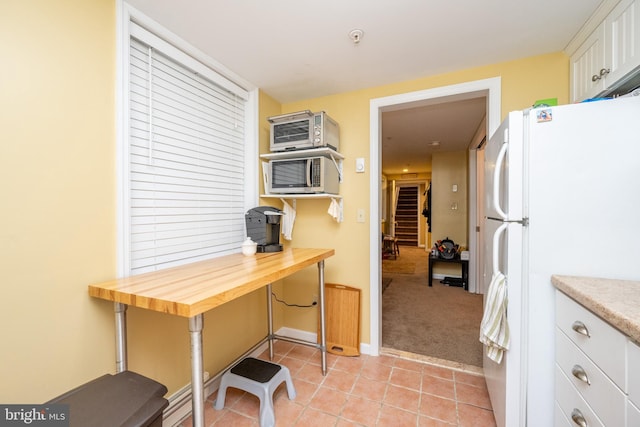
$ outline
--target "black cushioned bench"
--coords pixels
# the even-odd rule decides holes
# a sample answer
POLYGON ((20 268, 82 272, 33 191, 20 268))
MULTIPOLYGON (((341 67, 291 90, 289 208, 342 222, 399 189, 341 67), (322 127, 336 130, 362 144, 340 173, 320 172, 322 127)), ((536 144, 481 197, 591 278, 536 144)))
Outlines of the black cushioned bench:
POLYGON ((125 371, 114 375, 106 374, 67 392, 46 403, 69 404, 70 427, 162 427, 162 412, 168 405, 168 401, 163 397, 167 392, 167 388, 162 384, 131 371, 125 371))

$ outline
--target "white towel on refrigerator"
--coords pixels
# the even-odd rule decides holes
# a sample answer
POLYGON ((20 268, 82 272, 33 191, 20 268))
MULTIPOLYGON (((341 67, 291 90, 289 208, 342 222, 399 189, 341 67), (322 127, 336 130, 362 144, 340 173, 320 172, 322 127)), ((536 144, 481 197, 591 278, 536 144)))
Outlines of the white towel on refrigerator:
POLYGON ((501 363, 504 351, 508 350, 510 341, 509 328, 507 318, 507 292, 506 277, 501 273, 496 273, 492 278, 486 297, 483 316, 480 329, 480 340, 486 347, 486 353, 489 358, 497 363, 501 363))
POLYGON ((295 220, 296 216, 296 210, 289 204, 283 199, 283 210, 284 214, 282 218, 281 227, 282 225, 281 233, 286 240, 292 240, 292 233, 295 220))

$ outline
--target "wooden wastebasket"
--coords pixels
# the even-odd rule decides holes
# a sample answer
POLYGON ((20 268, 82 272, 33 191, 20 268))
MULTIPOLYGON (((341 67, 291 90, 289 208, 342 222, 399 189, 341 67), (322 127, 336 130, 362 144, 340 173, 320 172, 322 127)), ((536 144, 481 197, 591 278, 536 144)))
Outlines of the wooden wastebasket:
MULTIPOLYGON (((361 290, 356 288, 338 284, 327 283, 325 286, 325 308, 326 338, 327 352, 334 354, 348 356, 359 356, 360 328, 360 306, 361 290)), ((320 330, 318 325, 318 342, 320 338, 320 330)))

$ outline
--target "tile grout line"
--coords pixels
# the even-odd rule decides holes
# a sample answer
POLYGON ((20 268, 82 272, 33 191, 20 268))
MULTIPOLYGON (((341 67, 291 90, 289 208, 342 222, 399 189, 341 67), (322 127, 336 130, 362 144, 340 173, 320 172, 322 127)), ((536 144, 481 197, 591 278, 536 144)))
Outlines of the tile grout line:
MULTIPOLYGON (((465 376, 466 372, 459 372, 455 369, 440 367, 449 375, 439 375, 439 372, 431 372, 426 368, 434 365, 424 362, 412 361, 408 364, 401 364, 397 365, 399 360, 406 360, 401 358, 392 357, 393 361, 374 361, 367 357, 355 364, 339 364, 340 358, 334 358, 328 365, 327 375, 310 381, 304 378, 295 379, 315 385, 315 389, 306 404, 295 402, 302 409, 293 421, 295 426, 303 419, 303 415, 307 409, 315 410, 336 418, 336 425, 342 422, 361 424, 359 420, 346 417, 345 411, 350 400, 363 400, 375 403, 378 411, 375 421, 376 426, 383 420, 385 402, 389 395, 391 386, 414 391, 418 393, 417 406, 413 411, 391 404, 385 406, 415 415, 417 427, 421 424, 421 406, 425 397, 423 394, 449 400, 444 396, 427 392, 424 385, 425 378, 433 377, 435 379, 449 381, 450 377, 453 384, 453 396, 455 412, 455 423, 460 427, 460 406, 459 395, 461 391, 457 385, 463 384, 471 390, 482 389, 475 382, 465 376), (311 402, 318 395, 320 388, 324 387, 344 394, 347 398, 337 414, 312 407, 311 402), (356 394, 356 385, 364 379, 384 384, 384 388, 379 399, 369 399, 366 395, 356 394), (353 378, 347 391, 343 391, 344 384, 339 382, 334 386, 328 386, 326 382, 328 377, 337 375, 341 372, 352 374, 353 378), (414 373, 419 374, 419 383, 415 389, 402 380, 414 373), (388 369, 388 375, 383 382, 376 375, 380 368, 388 369), (371 378, 364 374, 368 367, 371 371, 371 378), (398 383, 393 383, 394 373, 398 383)), ((302 364, 295 372, 297 377, 305 367, 313 367, 317 366, 312 362, 314 356, 301 353, 294 355, 290 354, 295 347, 294 345, 282 353, 275 353, 274 361, 281 361, 287 357, 298 360, 302 364)), ((236 400, 233 408, 227 408, 227 412, 250 418, 247 413, 236 407, 242 396, 236 400)), ((431 416, 426 412, 424 418, 444 423, 448 422, 431 416)), ((485 410, 493 412, 482 404, 464 403, 485 410)), ((218 425, 220 416, 210 425, 218 425)), ((472 376, 476 374, 467 374, 472 376)))
POLYGON ((452 372, 453 379, 454 395, 455 406, 456 426, 460 426, 459 405, 458 395, 457 384, 456 376, 455 372, 452 372))

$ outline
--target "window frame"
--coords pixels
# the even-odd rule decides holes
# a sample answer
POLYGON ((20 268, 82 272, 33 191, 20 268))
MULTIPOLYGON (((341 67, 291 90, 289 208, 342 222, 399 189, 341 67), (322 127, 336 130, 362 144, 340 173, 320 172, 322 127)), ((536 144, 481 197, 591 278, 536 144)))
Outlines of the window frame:
POLYGON ((203 66, 218 75, 217 83, 231 90, 237 88, 246 92, 247 98, 245 105, 245 144, 244 163, 245 167, 244 194, 244 211, 258 205, 258 88, 243 79, 207 55, 191 46, 190 44, 126 3, 122 0, 118 0, 116 7, 117 16, 116 41, 116 158, 117 197, 116 202, 117 232, 117 277, 125 277, 131 274, 130 257, 131 246, 130 237, 130 189, 128 172, 129 138, 129 57, 130 39, 136 25, 143 28, 165 43, 179 50, 183 56, 175 59, 191 61, 193 66, 203 66))

